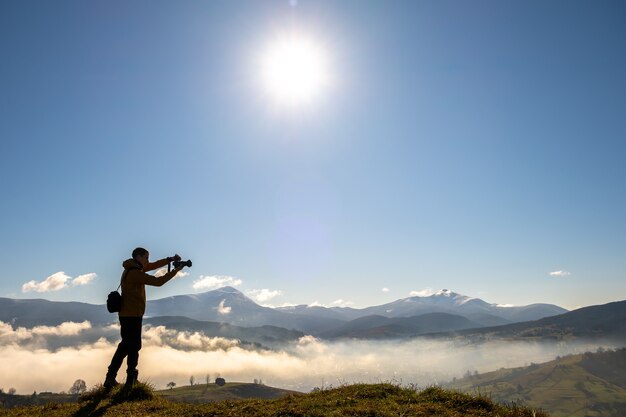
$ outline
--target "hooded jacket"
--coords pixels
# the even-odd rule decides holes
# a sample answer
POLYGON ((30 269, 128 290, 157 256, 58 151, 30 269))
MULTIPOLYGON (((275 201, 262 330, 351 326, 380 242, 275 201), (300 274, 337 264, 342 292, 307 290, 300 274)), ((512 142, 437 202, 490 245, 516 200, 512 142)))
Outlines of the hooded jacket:
POLYGON ((122 265, 124 269, 121 280, 122 298, 122 305, 119 314, 120 317, 141 317, 145 314, 146 300, 145 285, 157 286, 161 286, 171 279, 176 275, 176 271, 173 270, 160 277, 156 277, 145 272, 160 268, 168 264, 168 259, 163 259, 149 264, 144 268, 135 260, 131 258, 124 261, 122 265))

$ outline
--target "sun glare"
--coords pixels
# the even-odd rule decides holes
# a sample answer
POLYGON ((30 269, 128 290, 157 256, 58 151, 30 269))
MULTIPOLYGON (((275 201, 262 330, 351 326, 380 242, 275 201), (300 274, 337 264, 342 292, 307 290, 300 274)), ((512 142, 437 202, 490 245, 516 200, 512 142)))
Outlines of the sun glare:
POLYGON ((310 39, 297 35, 292 34, 278 39, 269 45, 261 56, 262 80, 266 92, 281 104, 293 105, 306 104, 311 102, 319 96, 325 89, 328 83, 328 66, 326 54, 320 45, 310 39))

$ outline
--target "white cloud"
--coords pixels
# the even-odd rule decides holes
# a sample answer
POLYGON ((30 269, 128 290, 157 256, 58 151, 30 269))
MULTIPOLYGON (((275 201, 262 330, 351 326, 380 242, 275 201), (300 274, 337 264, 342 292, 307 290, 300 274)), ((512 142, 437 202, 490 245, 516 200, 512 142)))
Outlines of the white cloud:
MULTIPOLYGON (((596 350, 597 344, 504 342, 498 341, 464 345, 454 341, 442 341, 423 339, 400 341, 363 341, 353 340, 329 342, 306 336, 285 345, 280 349, 254 349, 234 340, 207 336, 199 332, 182 332, 160 326, 154 327, 144 326, 140 379, 150 381, 161 389, 171 380, 182 386, 188 384, 189 375, 221 374, 229 381, 248 381, 260 377, 269 385, 307 392, 324 381, 344 383, 401 380, 425 386, 441 383, 463 375, 468 371, 488 372, 502 367, 513 368, 532 362, 539 363, 550 360, 557 356, 596 350)), ((101 337, 90 343, 64 338, 69 343, 65 346, 52 348, 45 343, 21 346, 18 342, 0 341, 0 356, 8 366, 3 366, 0 380, 15 387, 20 395, 34 392, 67 390, 77 378, 84 379, 89 387, 102 382, 106 367, 115 351, 119 338, 116 333, 114 340, 101 337)), ((0 335, 7 332, 17 333, 10 324, 0 322, 0 335)), ((53 341, 54 336, 37 336, 27 341, 49 338, 53 341)), ((32 334, 30 329, 20 328, 24 335, 32 334)), ((84 333, 96 333, 98 329, 94 328, 84 333)))
POLYGON ((39 282, 32 280, 22 285, 22 292, 26 293, 27 292, 33 291, 41 293, 45 292, 58 291, 67 287, 70 282, 74 286, 80 286, 88 284, 97 277, 97 273, 89 273, 81 275, 73 279, 62 271, 60 271, 39 282))
POLYGON ((306 335, 301 337, 300 337, 297 342, 297 344, 302 346, 313 343, 318 343, 321 341, 315 337, 311 335, 306 335))
POLYGON ((72 280, 72 285, 75 286, 85 285, 89 283, 94 280, 97 276, 97 274, 95 273, 88 273, 86 274, 80 275, 72 280))
POLYGON ((24 341, 30 341, 38 336, 75 336, 86 330, 91 329, 91 324, 88 320, 81 323, 71 322, 64 322, 57 326, 36 326, 31 329, 23 327, 18 327, 14 329, 11 324, 0 321, 0 344, 9 344, 18 343, 24 341))
POLYGON ((181 350, 199 350, 204 351, 227 350, 239 345, 239 341, 235 339, 230 339, 219 337, 209 337, 199 332, 176 331, 172 329, 168 329, 164 326, 157 326, 155 327, 145 326, 142 336, 144 346, 167 346, 181 350))
POLYGON ((224 315, 228 314, 232 311, 232 307, 228 307, 224 305, 225 303, 225 299, 221 301, 217 309, 218 313, 224 315))
POLYGON ((386 287, 385 287, 381 289, 382 292, 386 292, 385 293, 390 291, 390 289, 386 287))
POLYGON ((427 288, 419 291, 411 291, 409 294, 410 296, 427 297, 435 294, 436 292, 431 288, 427 288))
POLYGON ((310 335, 306 335, 298 339, 297 344, 297 350, 299 354, 308 355, 306 356, 313 354, 315 357, 328 351, 328 345, 321 340, 314 337, 310 335))
POLYGON ((550 276, 557 277, 561 277, 570 276, 571 274, 570 272, 561 270, 557 270, 559 271, 553 271, 549 273, 550 276))
POLYGON ((229 276, 202 276, 201 274, 200 278, 193 283, 192 288, 195 290, 211 289, 215 289, 226 286, 237 286, 242 284, 242 280, 229 276))
POLYGON ((352 305, 355 303, 341 299, 339 299, 334 301, 331 304, 332 306, 345 307, 352 305))
POLYGON ((22 327, 19 327, 14 330, 10 323, 7 323, 0 321, 0 345, 12 344, 17 343, 24 340, 31 339, 32 335, 28 330, 22 327))
POLYGON ((71 322, 65 322, 57 326, 37 326, 31 329, 33 334, 42 335, 69 336, 74 336, 80 333, 85 330, 91 329, 91 324, 89 321, 85 321, 81 323, 71 322))
MULTIPOLYGON (((157 270, 154 275, 157 277, 161 277, 167 273, 168 272, 166 267, 164 267, 157 270)), ((182 270, 178 272, 174 278, 182 278, 189 275, 189 272, 187 272, 183 270, 182 270)))
POLYGON ((62 271, 60 271, 39 282, 32 280, 22 285, 22 292, 26 292, 33 291, 41 293, 44 292, 57 291, 62 289, 67 286, 67 281, 71 280, 71 277, 67 275, 62 271))
POLYGON ((278 296, 283 295, 283 291, 279 290, 259 289, 255 289, 247 292, 247 296, 248 295, 258 303, 264 303, 278 296))

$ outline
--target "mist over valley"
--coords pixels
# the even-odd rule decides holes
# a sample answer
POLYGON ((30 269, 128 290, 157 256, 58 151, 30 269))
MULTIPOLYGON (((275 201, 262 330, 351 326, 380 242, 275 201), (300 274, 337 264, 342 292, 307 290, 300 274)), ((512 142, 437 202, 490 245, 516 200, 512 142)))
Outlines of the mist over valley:
MULTIPOLYGON (((364 309, 313 308, 311 315, 303 305, 287 309, 274 309, 260 306, 235 289, 228 287, 200 294, 173 297, 149 302, 151 315, 144 319, 143 344, 139 368, 141 377, 162 388, 171 380, 182 386, 193 375, 200 381, 207 375, 221 375, 230 381, 250 381, 261 378, 268 385, 307 392, 316 387, 355 382, 393 381, 424 386, 445 383, 469 373, 479 373, 549 361, 556 357, 604 348, 620 348, 626 338, 626 330, 622 324, 626 315, 626 301, 585 308, 569 312, 556 306, 538 305, 517 308, 501 307, 445 290, 429 297, 412 297, 381 306, 364 309), (556 313, 533 321, 509 323, 514 317, 541 316, 547 312, 556 313), (219 317, 220 321, 198 320, 199 315, 219 317), (487 326, 493 322, 506 324, 487 326), (495 315, 506 311, 505 317, 495 315)), ((0 354, 12 367, 3 372, 0 387, 14 387, 19 393, 66 390, 76 378, 84 379, 89 386, 100 383, 119 338, 116 316, 106 313, 104 306, 79 303, 55 303, 43 300, 0 299, 0 354), (24 374, 23 369, 38 369, 36 373, 24 374), (93 320, 76 320, 81 315, 93 320)))

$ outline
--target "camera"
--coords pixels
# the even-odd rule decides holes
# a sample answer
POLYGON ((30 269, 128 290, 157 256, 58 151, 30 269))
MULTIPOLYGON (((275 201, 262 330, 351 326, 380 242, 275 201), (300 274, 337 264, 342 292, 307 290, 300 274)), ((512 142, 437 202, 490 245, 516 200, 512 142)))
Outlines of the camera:
POLYGON ((173 261, 172 263, 175 269, 181 266, 191 267, 192 265, 192 261, 190 260, 184 261, 180 260, 182 261, 173 261))

